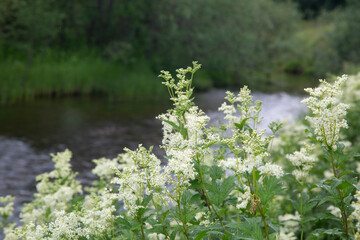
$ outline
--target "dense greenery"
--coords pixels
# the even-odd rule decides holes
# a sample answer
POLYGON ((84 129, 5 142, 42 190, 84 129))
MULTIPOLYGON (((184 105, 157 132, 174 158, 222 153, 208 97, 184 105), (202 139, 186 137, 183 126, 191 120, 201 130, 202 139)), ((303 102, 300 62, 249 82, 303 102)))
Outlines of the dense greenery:
MULTIPOLYGON (((89 1, 79 0, 72 1, 56 0, 1 0, 0 5, 0 88, 1 102, 9 102, 41 96, 50 96, 66 94, 87 94, 102 93, 118 99, 126 100, 122 90, 112 91, 113 87, 125 79, 132 79, 133 69, 139 69, 139 62, 143 67, 141 80, 131 81, 134 86, 144 89, 144 85, 155 80, 155 73, 163 67, 174 69, 177 64, 185 64, 193 59, 201 61, 207 69, 203 74, 200 87, 237 86, 244 84, 263 89, 275 84, 279 89, 278 79, 294 79, 285 81, 291 87, 296 80, 290 76, 307 75, 323 76, 327 73, 336 73, 359 61, 359 41, 357 20, 360 7, 357 1, 337 1, 331 0, 309 1, 255 0, 251 1, 211 0, 158 0, 154 1, 134 0, 93 0, 89 1), (333 9, 338 6, 343 6, 309 21, 301 20, 301 16, 308 13, 303 7, 317 13, 310 16, 315 16, 327 9, 333 9)), ((152 95, 163 96, 158 89, 145 92, 141 98, 150 99, 152 95)), ((134 98, 131 93, 129 100, 134 98)))

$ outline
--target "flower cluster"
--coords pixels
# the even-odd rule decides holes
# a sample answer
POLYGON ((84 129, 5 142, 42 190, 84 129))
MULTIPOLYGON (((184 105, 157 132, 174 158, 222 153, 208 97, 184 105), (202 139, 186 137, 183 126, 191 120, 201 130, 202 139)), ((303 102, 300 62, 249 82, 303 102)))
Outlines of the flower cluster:
POLYGON ((281 167, 268 161, 270 156, 270 154, 266 146, 269 144, 273 137, 264 137, 265 130, 257 130, 256 127, 263 119, 258 117, 261 110, 261 101, 256 101, 254 106, 252 98, 251 92, 246 86, 242 88, 237 96, 228 91, 226 99, 230 102, 230 106, 225 102, 218 110, 225 112, 225 119, 228 120, 228 125, 232 132, 231 137, 221 139, 220 142, 227 145, 235 156, 220 161, 218 165, 232 170, 238 175, 245 173, 251 174, 254 170, 258 170, 263 175, 272 175, 278 177, 282 176, 283 172, 281 167), (240 111, 240 116, 236 116, 236 109, 240 111), (230 112, 229 109, 233 109, 230 112))
MULTIPOLYGON (((218 164, 224 169, 231 169, 238 178, 240 188, 236 195, 237 199, 236 209, 245 209, 250 205, 250 213, 253 214, 258 207, 261 209, 260 201, 257 194, 259 186, 262 182, 262 179, 267 176, 274 176, 279 179, 283 174, 282 167, 270 161, 270 152, 268 148, 273 137, 264 137, 265 130, 258 130, 257 126, 263 119, 258 117, 261 110, 262 101, 256 101, 254 105, 251 92, 245 85, 236 96, 232 92, 227 92, 226 100, 231 104, 223 103, 219 110, 224 112, 225 116, 224 119, 228 121, 224 130, 223 135, 227 136, 220 139, 218 143, 226 145, 231 151, 227 153, 231 156, 219 160, 218 164), (257 173, 261 178, 256 177, 257 173), (252 178, 252 183, 251 183, 250 178, 252 178)), ((279 124, 272 124, 274 134, 279 129, 279 124)))
POLYGON ((295 233, 298 231, 300 226, 299 227, 300 216, 298 212, 294 213, 296 214, 286 214, 278 217, 279 221, 284 225, 280 229, 279 239, 282 240, 295 240, 297 239, 295 233))
POLYGON ((193 91, 191 86, 193 75, 201 66, 197 62, 193 62, 193 67, 189 67, 185 69, 177 69, 177 76, 178 80, 176 83, 170 73, 163 71, 160 76, 166 81, 162 84, 167 85, 171 99, 174 103, 175 108, 164 114, 159 115, 157 118, 161 120, 163 125, 163 145, 161 146, 165 151, 168 159, 168 163, 164 168, 164 172, 169 176, 167 184, 174 189, 172 194, 168 193, 172 199, 178 199, 189 185, 189 181, 193 180, 197 175, 195 168, 194 163, 202 160, 205 154, 205 150, 201 147, 206 143, 205 134, 205 128, 209 117, 205 115, 203 111, 198 108, 192 101, 192 95, 193 91), (186 74, 191 74, 190 79, 186 79, 186 74))
POLYGON ((161 171, 160 160, 155 155, 151 153, 152 148, 149 151, 140 145, 137 150, 133 151, 126 149, 125 150, 132 161, 132 165, 128 166, 116 171, 117 177, 114 178, 112 182, 120 187, 117 194, 116 193, 118 199, 124 201, 124 208, 128 211, 128 215, 135 216, 138 209, 143 208, 140 204, 145 197, 154 194, 154 198, 160 197, 161 192, 164 190, 167 177, 166 174, 161 171))
POLYGON ((342 95, 342 91, 341 87, 343 83, 347 80, 347 75, 342 75, 344 76, 340 77, 332 85, 324 80, 319 81, 323 84, 316 88, 308 88, 304 90, 312 96, 303 100, 302 103, 306 103, 308 107, 312 112, 315 116, 307 116, 306 118, 311 124, 314 129, 315 134, 318 141, 322 142, 322 145, 330 149, 336 150, 337 147, 336 144, 339 138, 339 132, 341 128, 348 128, 347 123, 345 119, 346 111, 349 107, 349 105, 339 102, 340 96, 342 95))
MULTIPOLYGON (((17 228, 12 227, 7 230, 7 236, 14 236, 10 239, 15 239, 24 238, 24 236, 34 236, 34 239, 41 239, 48 234, 47 223, 57 219, 57 212, 62 211, 68 211, 72 206, 72 200, 78 195, 82 193, 81 183, 75 180, 76 174, 72 172, 70 161, 72 155, 70 151, 67 150, 56 155, 52 155, 52 159, 55 164, 55 169, 51 172, 42 174, 37 177, 37 181, 39 181, 36 187, 38 192, 35 195, 35 199, 31 203, 25 204, 20 215, 24 225, 17 228)), ((24 239, 29 239, 28 237, 24 239)))
POLYGON ((77 195, 82 193, 81 185, 79 181, 75 180, 76 174, 72 172, 70 161, 72 156, 71 151, 67 150, 56 155, 52 155, 52 159, 55 164, 55 169, 48 173, 41 174, 36 178, 39 182, 36 187, 38 192, 35 196, 37 198, 31 203, 25 205, 21 214, 23 222, 28 222, 43 218, 44 220, 47 218, 53 219, 55 217, 48 213, 48 208, 57 211, 68 209, 71 205, 70 201, 77 195))
POLYGON ((305 143, 304 142, 304 147, 301 147, 300 151, 296 151, 292 154, 287 154, 286 156, 289 160, 296 168, 292 173, 298 181, 304 181, 308 176, 309 171, 311 170, 314 164, 317 160, 316 156, 312 155, 313 150, 315 146, 305 143))

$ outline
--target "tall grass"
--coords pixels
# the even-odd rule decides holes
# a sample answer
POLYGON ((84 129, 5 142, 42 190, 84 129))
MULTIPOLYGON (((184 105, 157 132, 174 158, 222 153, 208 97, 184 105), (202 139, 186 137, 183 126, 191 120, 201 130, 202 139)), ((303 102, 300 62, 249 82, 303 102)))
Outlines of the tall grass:
POLYGON ((130 67, 126 67, 120 63, 112 61, 107 61, 100 57, 93 54, 84 55, 82 54, 57 53, 59 54, 50 53, 43 55, 39 55, 35 57, 27 75, 26 72, 27 62, 24 60, 14 59, 0 60, 0 103, 6 103, 27 100, 31 100, 37 97, 54 97, 66 95, 87 95, 91 94, 104 95, 108 96, 110 100, 127 101, 135 101, 159 100, 166 97, 166 91, 162 88, 157 77, 146 63, 138 64, 135 70, 130 67))

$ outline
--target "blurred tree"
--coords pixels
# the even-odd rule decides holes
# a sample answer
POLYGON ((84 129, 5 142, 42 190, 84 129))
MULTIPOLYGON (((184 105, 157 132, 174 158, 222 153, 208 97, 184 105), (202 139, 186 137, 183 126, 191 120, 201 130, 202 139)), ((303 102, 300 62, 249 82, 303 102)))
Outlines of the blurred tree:
POLYGON ((22 82, 22 86, 25 90, 26 81, 33 61, 34 53, 34 49, 48 44, 52 41, 59 31, 60 22, 62 18, 61 13, 54 8, 56 0, 3 0, 0 5, 1 12, 0 31, 3 39, 7 40, 6 43, 6 47, 13 47, 19 49, 26 54, 27 61, 22 82))
POLYGON ((321 12, 323 10, 332 10, 339 6, 343 6, 346 4, 346 0, 292 0, 297 3, 298 7, 302 14, 305 19, 309 19, 317 17, 321 12))
POLYGON ((356 0, 349 0, 348 5, 337 20, 335 28, 333 32, 333 43, 338 52, 342 59, 356 63, 360 63, 360 7, 360 1, 356 0))
POLYGON ((151 41, 149 45, 149 51, 159 55, 164 60, 160 65, 175 68, 175 65, 184 64, 192 59, 197 59, 209 69, 212 77, 216 79, 215 85, 224 85, 229 84, 236 79, 237 83, 242 82, 246 79, 266 78, 272 64, 276 62, 277 55, 284 50, 284 42, 292 32, 296 30, 299 18, 294 7, 288 3, 277 3, 267 0, 239 1, 225 0, 221 1, 213 0, 201 0, 197 1, 185 0, 172 0, 158 5, 154 11, 153 28, 158 30, 151 33, 151 41))

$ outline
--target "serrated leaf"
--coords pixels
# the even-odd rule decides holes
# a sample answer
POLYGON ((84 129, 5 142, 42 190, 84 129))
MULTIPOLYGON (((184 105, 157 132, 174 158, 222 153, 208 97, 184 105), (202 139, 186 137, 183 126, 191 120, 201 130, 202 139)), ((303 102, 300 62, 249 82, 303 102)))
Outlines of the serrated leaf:
POLYGON ((214 181, 218 179, 221 179, 224 174, 224 170, 221 168, 215 165, 213 166, 211 166, 209 170, 210 178, 211 176, 212 181, 214 181))
POLYGON ((129 221, 122 217, 120 217, 115 220, 115 221, 119 223, 129 229, 131 229, 131 225, 129 221))
POLYGON ((256 218, 246 218, 245 221, 238 224, 240 226, 238 227, 241 231, 242 229, 241 236, 242 234, 241 239, 248 239, 259 240, 263 240, 262 231, 259 222, 256 218))
POLYGON ((194 209, 196 210, 188 211, 184 211, 183 216, 184 214, 184 222, 187 223, 193 219, 196 215, 199 212, 204 210, 201 209, 194 209))
POLYGON ((234 176, 230 176, 223 180, 217 179, 218 180, 212 182, 212 184, 207 184, 207 188, 209 191, 208 193, 211 200, 216 206, 220 207, 226 198, 235 187, 235 183, 236 177, 234 176))
POLYGON ((190 205, 190 201, 194 194, 190 191, 189 190, 185 190, 182 195, 181 198, 181 204, 184 206, 190 205))
POLYGON ((263 179, 263 183, 260 185, 258 193, 262 204, 265 205, 266 205, 269 200, 271 200, 271 198, 281 192, 282 188, 282 185, 278 183, 280 182, 276 177, 270 176, 268 176, 263 179))
POLYGON ((346 205, 350 205, 351 201, 352 201, 353 197, 354 196, 350 195, 346 197, 345 196, 344 201, 346 205))

